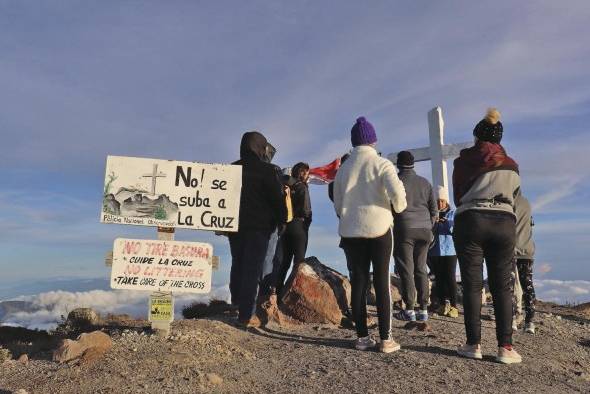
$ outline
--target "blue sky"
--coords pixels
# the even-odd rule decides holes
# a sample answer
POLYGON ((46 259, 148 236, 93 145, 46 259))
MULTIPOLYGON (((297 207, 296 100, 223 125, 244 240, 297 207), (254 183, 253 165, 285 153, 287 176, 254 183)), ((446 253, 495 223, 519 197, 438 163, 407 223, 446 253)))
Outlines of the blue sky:
MULTIPOLYGON (((102 224, 98 223, 105 161, 108 154, 209 162, 230 162, 238 158, 240 134, 251 129, 260 129, 279 150, 275 161, 285 167, 303 159, 313 166, 325 164, 349 149, 349 131, 356 117, 364 114, 377 128, 380 151, 389 152, 428 144, 426 112, 437 105, 444 109, 446 142, 470 141, 472 128, 490 105, 502 111, 507 151, 520 163, 524 191, 535 207, 538 278, 590 280, 589 148, 590 86, 590 4, 586 1, 512 1, 476 2, 376 1, 364 4, 350 1, 216 1, 86 1, 40 2, 0 2, 0 134, 2 142, 0 196, 0 285, 56 277, 105 277, 109 274, 102 260, 116 237, 154 237, 155 229, 102 224)), ((337 247, 336 220, 323 187, 312 186, 314 217, 309 253, 342 270, 345 257, 337 247)), ((203 232, 178 231, 177 239, 212 241, 224 264, 216 276, 221 279, 230 267, 226 240, 203 232)), ((418 171, 429 176, 428 165, 420 165, 418 171)))

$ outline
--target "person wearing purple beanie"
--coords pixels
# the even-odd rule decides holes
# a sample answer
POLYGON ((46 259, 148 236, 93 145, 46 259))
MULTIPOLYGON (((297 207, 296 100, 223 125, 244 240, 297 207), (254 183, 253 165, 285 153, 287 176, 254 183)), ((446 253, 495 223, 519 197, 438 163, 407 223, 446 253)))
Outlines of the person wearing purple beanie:
POLYGON ((380 339, 379 350, 387 354, 400 349, 400 345, 391 338, 391 310, 389 265, 392 248, 392 234, 391 229, 393 221, 392 207, 395 212, 402 212, 407 206, 404 187, 392 162, 379 156, 375 146, 377 139, 374 127, 363 117, 359 117, 351 130, 351 141, 353 149, 349 157, 338 170, 334 183, 334 205, 339 221, 339 234, 342 239, 341 244, 346 256, 348 266, 351 270, 351 280, 352 290, 351 303, 358 338, 355 342, 355 347, 361 351, 374 347, 377 343, 369 336, 366 319, 367 315, 366 301, 371 264, 373 267, 373 280, 376 292, 380 339))

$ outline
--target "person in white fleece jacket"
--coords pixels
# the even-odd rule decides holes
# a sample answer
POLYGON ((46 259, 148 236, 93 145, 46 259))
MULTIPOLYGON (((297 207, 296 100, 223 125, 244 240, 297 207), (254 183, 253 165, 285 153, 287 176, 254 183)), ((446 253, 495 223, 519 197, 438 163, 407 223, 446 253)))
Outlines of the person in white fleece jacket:
POLYGON ((386 353, 393 352, 400 349, 400 345, 391 338, 391 312, 389 263, 392 252, 392 238, 393 210, 398 213, 403 211, 407 205, 404 186, 398 177, 396 169, 392 162, 379 156, 375 148, 377 138, 373 126, 363 117, 359 117, 351 131, 351 142, 354 147, 348 159, 338 170, 334 183, 334 206, 339 219, 339 233, 342 238, 341 244, 347 259, 347 263, 351 270, 352 298, 351 303, 358 338, 355 343, 356 349, 363 350, 376 346, 376 342, 369 336, 367 326, 366 295, 368 290, 370 266, 373 265, 373 280, 376 293, 379 322, 380 342, 379 350, 386 353))

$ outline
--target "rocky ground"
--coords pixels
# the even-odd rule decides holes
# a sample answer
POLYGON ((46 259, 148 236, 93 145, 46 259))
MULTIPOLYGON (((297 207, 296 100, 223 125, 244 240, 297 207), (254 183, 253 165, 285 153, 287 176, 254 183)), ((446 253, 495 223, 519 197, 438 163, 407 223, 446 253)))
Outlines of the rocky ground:
POLYGON ((483 346, 485 357, 482 362, 459 358, 453 351, 464 339, 462 320, 434 316, 431 320, 432 332, 406 331, 402 322, 394 321, 394 335, 402 345, 402 351, 391 354, 356 351, 350 346, 355 334, 352 330, 329 325, 306 324, 287 329, 271 325, 265 328, 244 330, 237 327, 228 312, 200 320, 183 320, 175 322, 170 338, 162 338, 149 332, 147 322, 135 321, 102 328, 113 338, 113 346, 106 354, 90 362, 77 361, 61 364, 51 361, 51 349, 25 343, 11 348, 14 357, 25 351, 29 351, 29 360, 7 360, 0 367, 0 393, 184 393, 207 392, 233 393, 254 392, 293 393, 395 393, 494 392, 553 393, 590 392, 590 322, 587 311, 547 305, 540 306, 537 335, 515 334, 515 345, 524 358, 523 364, 508 366, 495 363, 494 322, 487 320, 483 322, 483 346))

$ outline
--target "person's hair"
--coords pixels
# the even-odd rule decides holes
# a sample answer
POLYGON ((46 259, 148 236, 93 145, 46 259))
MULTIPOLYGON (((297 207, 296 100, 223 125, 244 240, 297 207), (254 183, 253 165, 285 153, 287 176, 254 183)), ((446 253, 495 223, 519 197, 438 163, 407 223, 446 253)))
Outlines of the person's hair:
POLYGON ((303 162, 298 162, 298 163, 294 165, 291 172, 293 177, 299 180, 302 172, 304 171, 308 171, 310 168, 308 164, 303 162))

